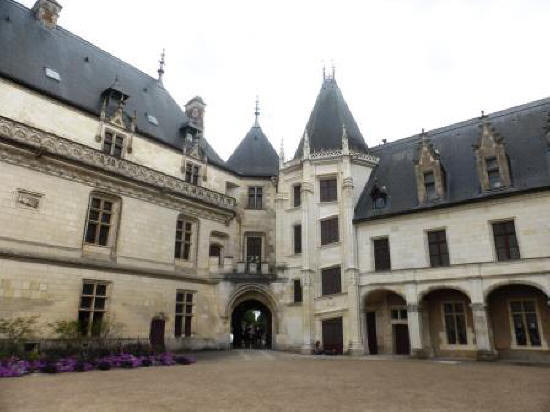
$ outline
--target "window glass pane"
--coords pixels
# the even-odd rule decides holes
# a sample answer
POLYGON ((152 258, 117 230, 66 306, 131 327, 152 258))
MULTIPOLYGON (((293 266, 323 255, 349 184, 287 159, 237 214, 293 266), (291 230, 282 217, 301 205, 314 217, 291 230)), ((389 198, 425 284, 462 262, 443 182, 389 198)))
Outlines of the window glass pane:
POLYGON ((192 305, 189 304, 185 306, 185 313, 187 314, 191 314, 192 312, 192 305))
POLYGON ((174 255, 175 253, 175 258, 181 258, 181 242, 177 241, 175 243, 174 255))
POLYGON ((541 342, 538 327, 537 318, 535 313, 527 313, 525 316, 527 324, 527 327, 529 335, 529 340, 532 346, 540 346, 541 342))
POLYGON ((83 289, 82 294, 85 295, 92 295, 94 291, 94 284, 90 283, 84 283, 83 285, 83 289))
POLYGON ((460 313, 462 313, 464 310, 464 305, 461 303, 455 303, 455 312, 460 313))
POLYGON ((83 308, 90 308, 92 303, 92 297, 81 297, 80 307, 83 308))
POLYGON ((191 325, 192 317, 188 316, 186 316, 185 319, 185 336, 187 337, 191 336, 191 325))
POLYGON ((177 223, 177 230, 182 230, 183 226, 183 222, 182 220, 178 220, 177 223))
POLYGON ((100 220, 99 219, 99 212, 98 210, 90 209, 89 216, 89 220, 96 221, 100 220))
POLYGON ((106 246, 107 244, 109 232, 109 226, 107 226, 101 225, 100 228, 98 244, 102 246, 106 246))
POLYGON ((88 243, 95 243, 95 238, 97 227, 98 226, 94 223, 89 223, 87 229, 85 238, 85 242, 88 243))
POLYGON ((101 219, 102 223, 106 223, 109 224, 110 222, 111 214, 109 213, 104 212, 101 219))
POLYGON ((96 297, 95 300, 94 308, 96 309, 100 309, 101 310, 105 308, 105 298, 102 298, 96 297))
POLYGON ((445 303, 444 306, 444 311, 446 314, 454 312, 453 311, 453 305, 449 303, 445 303))
POLYGON ((186 296, 186 300, 188 303, 192 303, 193 299, 193 294, 191 293, 187 293, 186 296))
POLYGON ((515 301, 510 303, 512 312, 521 312, 522 310, 522 304, 521 302, 517 302, 515 301))
POLYGON ((103 208, 103 209, 107 211, 111 211, 112 209, 112 204, 113 206, 112 202, 108 201, 104 201, 103 208))
POLYGON ((103 312, 94 312, 93 315, 91 330, 91 334, 95 337, 100 336, 103 317, 103 312))
POLYGON ((535 305, 533 301, 524 301, 523 304, 523 308, 525 312, 535 312, 535 305))
POLYGON ((391 318, 394 319, 398 319, 399 317, 399 311, 395 309, 393 310, 391 310, 391 318))
POLYGON ((184 243, 183 258, 184 259, 189 259, 190 251, 190 246, 187 242, 185 245, 184 243))
POLYGON ((175 308, 176 313, 183 313, 183 304, 176 304, 176 310, 175 308))
POLYGON ((401 319, 407 319, 408 317, 408 313, 406 309, 402 309, 400 312, 400 315, 401 319))
POLYGON ((99 296, 105 296, 106 292, 106 285, 104 284, 97 284, 96 287, 96 295, 99 296))
POLYGON ((182 316, 175 315, 175 335, 176 337, 180 337, 182 334, 182 316))
POLYGON ((93 198, 91 204, 92 208, 99 209, 101 204, 101 200, 97 198, 93 198))
POLYGON ((521 314, 514 314, 513 316, 513 320, 514 328, 516 339, 516 344, 522 346, 526 345, 527 344, 527 340, 526 333, 523 321, 522 316, 521 314))
POLYGON ((448 344, 456 344, 456 334, 454 318, 452 315, 446 315, 445 318, 445 323, 447 338, 448 344))
POLYGON ((458 341, 459 344, 467 344, 467 339, 466 328, 465 319, 464 315, 457 315, 456 318, 458 341))

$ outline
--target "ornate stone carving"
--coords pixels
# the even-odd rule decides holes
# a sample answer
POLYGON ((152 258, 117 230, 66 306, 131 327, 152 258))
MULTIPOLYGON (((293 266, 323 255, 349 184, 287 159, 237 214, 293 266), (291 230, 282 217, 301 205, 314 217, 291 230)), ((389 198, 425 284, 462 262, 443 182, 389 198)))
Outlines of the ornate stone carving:
POLYGON ((33 148, 37 154, 51 154, 87 166, 93 167, 115 175, 132 179, 138 183, 156 186, 160 190, 172 191, 179 195, 206 203, 213 206, 228 210, 234 210, 236 206, 236 200, 230 196, 201 187, 196 186, 176 178, 124 159, 119 159, 79 143, 32 128, 0 116, 0 136, 8 140, 17 142, 33 148))
POLYGON ((16 200, 18 207, 37 210, 40 208, 41 199, 44 195, 40 193, 31 192, 24 189, 17 189, 17 193, 16 200))
POLYGON ((417 158, 415 162, 415 170, 417 185, 417 194, 419 203, 425 203, 432 200, 438 200, 443 199, 445 192, 445 173, 440 161, 439 153, 433 146, 431 141, 423 130, 422 135, 422 139, 417 148, 417 158), (430 198, 429 194, 426 190, 425 176, 429 173, 434 175, 433 176, 435 187, 435 198, 430 198))

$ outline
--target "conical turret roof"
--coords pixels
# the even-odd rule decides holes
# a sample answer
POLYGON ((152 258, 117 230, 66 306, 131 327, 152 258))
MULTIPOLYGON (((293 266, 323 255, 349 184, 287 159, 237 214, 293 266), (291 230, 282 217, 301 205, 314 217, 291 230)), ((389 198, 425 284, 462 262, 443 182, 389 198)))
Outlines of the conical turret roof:
MULTIPOLYGON (((359 152, 367 152, 367 146, 361 133, 344 99, 341 91, 333 77, 325 78, 306 127, 309 137, 311 153, 327 150, 335 150, 342 149, 342 126, 345 126, 348 136, 350 149, 359 152)), ((294 158, 298 158, 302 157, 303 151, 303 137, 295 154, 294 158)))
POLYGON ((226 163, 230 168, 238 174, 243 176, 264 177, 274 176, 278 175, 279 161, 278 155, 259 125, 255 124, 237 147, 226 163))

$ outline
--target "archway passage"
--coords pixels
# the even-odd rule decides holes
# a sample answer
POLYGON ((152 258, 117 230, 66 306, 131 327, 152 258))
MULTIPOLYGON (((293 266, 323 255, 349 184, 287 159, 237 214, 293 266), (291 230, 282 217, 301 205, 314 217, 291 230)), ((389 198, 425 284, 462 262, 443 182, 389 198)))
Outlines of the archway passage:
POLYGON ((232 347, 236 349, 244 348, 257 349, 270 349, 272 346, 272 314, 269 308, 258 300, 250 299, 242 302, 235 307, 232 313, 231 320, 231 332, 233 336, 232 347))

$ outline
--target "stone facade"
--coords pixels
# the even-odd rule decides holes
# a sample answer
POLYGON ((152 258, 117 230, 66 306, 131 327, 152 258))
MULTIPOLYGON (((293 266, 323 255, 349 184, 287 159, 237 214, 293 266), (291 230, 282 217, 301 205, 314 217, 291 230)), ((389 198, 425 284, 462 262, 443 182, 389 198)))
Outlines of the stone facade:
MULTIPOLYGON (((203 140, 205 103, 197 96, 185 106, 190 120, 182 128, 183 139, 179 148, 139 131, 136 116, 123 111, 125 97, 114 84, 108 91, 123 96, 111 110, 105 97, 99 116, 4 77, 0 82, 0 318, 39 315, 42 337, 51 338, 46 323, 78 319, 83 283, 96 281, 106 285, 105 312, 109 320, 124 324, 120 337, 148 339, 153 318, 165 320, 165 343, 170 347, 229 349, 231 345, 232 315, 237 306, 248 301, 258 302, 270 312, 272 348, 311 354, 317 341, 335 351, 353 355, 375 353, 489 359, 499 356, 541 359, 550 357, 550 234, 548 190, 523 190, 439 207, 456 181, 445 177, 446 164, 426 136, 416 145, 417 159, 407 159, 417 185, 412 190, 416 206, 407 212, 384 215, 376 210, 372 219, 357 219, 357 211, 381 159, 368 150, 333 78, 324 78, 322 99, 336 99, 337 135, 330 136, 332 146, 324 148, 320 132, 309 123, 295 158, 285 162, 281 155, 279 170, 262 176, 242 175, 221 162, 210 162, 203 140), (103 244, 88 241, 94 198, 107 199, 111 218, 108 239, 103 244), (493 224, 512 221, 518 256, 502 262, 495 244, 493 224), (190 332, 177 336, 177 294, 183 292, 193 295, 190 332), (429 232, 444 232, 447 264, 433 265, 429 232), (376 270, 375 260, 381 258, 373 243, 378 239, 388 239, 389 270, 376 270), (436 199, 427 199, 425 175, 433 172, 436 199), (250 203, 251 193, 261 193, 261 207, 250 203), (117 154, 117 136, 123 138, 117 154)), ((491 192, 487 159, 495 157, 502 189, 513 187, 505 140, 483 118, 480 137, 472 152, 482 192, 491 192)), ((56 2, 39 1, 37 12, 53 28, 60 9, 56 2)), ((378 192, 383 194, 383 206, 392 202, 392 188, 374 180, 378 192)))

